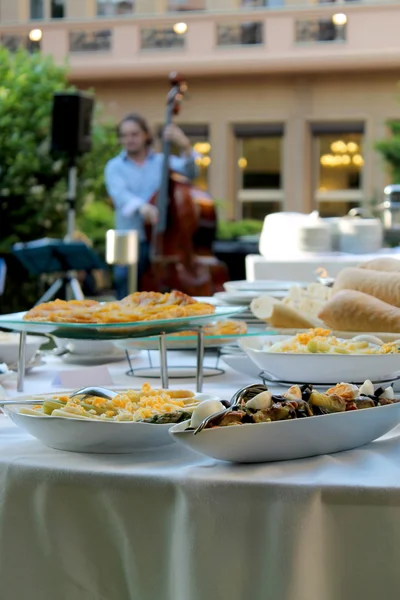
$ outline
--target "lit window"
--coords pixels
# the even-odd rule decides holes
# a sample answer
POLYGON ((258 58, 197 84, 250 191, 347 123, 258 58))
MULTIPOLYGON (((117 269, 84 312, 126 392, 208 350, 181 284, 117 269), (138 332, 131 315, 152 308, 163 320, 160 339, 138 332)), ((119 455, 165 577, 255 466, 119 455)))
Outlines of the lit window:
POLYGON ((212 161, 211 152, 211 145, 205 138, 193 137, 189 135, 189 138, 195 150, 198 155, 196 158, 196 162, 198 169, 198 176, 194 182, 195 186, 205 191, 209 190, 208 189, 208 175, 210 166, 212 161))
POLYGON ((236 126, 234 129, 237 140, 236 146, 237 200, 237 218, 263 219, 267 214, 281 210, 282 180, 282 156, 283 126, 278 124, 236 126))
MULTIPOLYGON (((201 190, 208 191, 208 177, 209 171, 212 161, 211 151, 212 151, 209 140, 208 125, 195 125, 188 124, 179 126, 188 138, 196 154, 196 161, 198 176, 193 182, 193 185, 201 190)), ((179 148, 173 147, 171 152, 176 155, 181 155, 179 148)), ((163 127, 158 127, 159 137, 162 136, 163 127)))
POLYGON ((350 209, 358 206, 361 199, 362 179, 364 161, 363 136, 363 125, 359 124, 343 126, 337 125, 327 125, 324 132, 324 125, 313 125, 314 165, 314 177, 316 198, 320 212, 325 216, 340 216, 347 213, 350 209))
POLYGON ((346 190, 358 190, 361 188, 363 164, 364 164, 363 153, 363 135, 360 133, 346 133, 344 134, 322 134, 315 136, 315 140, 318 162, 318 190, 323 191, 346 190))
POLYGON ((97 0, 97 16, 110 16, 128 14, 132 13, 134 9, 134 0, 97 0))

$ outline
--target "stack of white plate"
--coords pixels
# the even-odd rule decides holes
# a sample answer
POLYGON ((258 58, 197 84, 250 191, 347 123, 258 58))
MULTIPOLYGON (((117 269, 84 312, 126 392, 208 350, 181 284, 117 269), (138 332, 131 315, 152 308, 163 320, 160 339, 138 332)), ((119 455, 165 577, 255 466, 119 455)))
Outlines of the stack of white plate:
POLYGON ((381 250, 383 243, 383 228, 380 219, 365 219, 346 217, 340 220, 339 225, 339 231, 340 235, 339 242, 339 249, 341 252, 355 254, 371 254, 381 250))

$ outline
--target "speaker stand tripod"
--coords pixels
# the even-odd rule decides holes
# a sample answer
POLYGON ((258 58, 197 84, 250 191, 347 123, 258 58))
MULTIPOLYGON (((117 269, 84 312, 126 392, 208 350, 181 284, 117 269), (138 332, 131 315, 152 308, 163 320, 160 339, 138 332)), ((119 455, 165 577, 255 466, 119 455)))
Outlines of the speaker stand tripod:
MULTIPOLYGON (((65 290, 65 296, 66 300, 84 300, 84 295, 80 284, 76 276, 76 272, 72 271, 68 271, 55 281, 51 286, 39 300, 37 304, 47 302, 56 296, 60 289, 65 290)), ((74 241, 76 211, 75 207, 76 203, 77 187, 77 168, 75 159, 71 159, 68 174, 68 193, 67 200, 68 204, 67 223, 67 234, 64 239, 66 243, 74 241)))

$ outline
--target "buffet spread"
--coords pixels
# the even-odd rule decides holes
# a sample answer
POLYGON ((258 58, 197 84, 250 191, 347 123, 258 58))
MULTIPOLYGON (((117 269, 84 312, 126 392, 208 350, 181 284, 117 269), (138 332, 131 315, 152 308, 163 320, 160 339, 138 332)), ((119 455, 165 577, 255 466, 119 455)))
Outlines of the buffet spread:
POLYGON ((233 600, 271 596, 287 600, 333 598, 374 600, 383 585, 397 591, 397 555, 384 549, 398 546, 397 517, 399 469, 398 465, 400 410, 400 330, 396 324, 400 273, 387 263, 340 274, 333 283, 328 279, 306 285, 295 282, 228 282, 225 293, 212 298, 191 298, 175 291, 170 294, 136 294, 119 303, 55 301, 18 314, 0 316, 0 430, 0 478, 5 494, 0 507, 3 532, 0 544, 3 583, 19 598, 29 597, 28 589, 40 589, 43 598, 57 598, 61 588, 72 598, 99 597, 202 600, 216 595, 233 600), (200 370, 216 353, 225 371, 207 379, 204 392, 188 378, 170 384, 162 378, 178 363, 195 360, 200 370), (134 378, 127 371, 127 359, 141 367, 150 354, 159 373, 154 380, 136 370, 134 378), (31 562, 24 578, 15 578, 11 566, 20 560, 22 550, 31 562), (23 350, 26 393, 16 392, 18 368, 23 350), (64 390, 53 381, 54 373, 71 375, 64 390), (103 365, 111 376, 108 382, 97 379, 98 368, 89 365, 103 365), (386 556, 377 576, 376 551, 386 556), (249 577, 231 565, 235 563, 247 566, 249 577), (311 579, 308 568, 311 555, 316 568, 311 579), (384 304, 383 319, 372 308, 384 304), (360 580, 358 574, 367 561, 370 566, 360 580), (262 561, 249 560, 249 547, 262 561), (51 338, 55 349, 40 349, 51 338), (351 298, 362 298, 354 311, 351 298), (288 564, 300 565, 289 573, 288 564), (337 583, 346 579, 346 590, 337 583))
MULTIPOLYGON (((192 447, 206 454, 238 462, 276 460, 277 453, 268 448, 261 454, 257 436, 249 435, 246 452, 242 454, 224 449, 225 438, 204 448, 206 437, 214 430, 230 429, 233 440, 255 426, 267 429, 259 434, 269 440, 275 427, 290 426, 290 436, 302 427, 299 421, 306 421, 313 431, 323 431, 325 419, 334 428, 334 419, 364 419, 363 414, 369 415, 363 427, 363 436, 352 434, 340 443, 324 445, 323 452, 335 452, 372 441, 400 423, 399 403, 393 387, 400 375, 400 261, 393 259, 379 259, 341 272, 333 283, 327 278, 308 285, 286 282, 266 282, 266 292, 244 289, 242 282, 227 284, 225 293, 214 299, 196 299, 175 290, 170 293, 137 292, 118 302, 76 301, 54 301, 38 305, 26 313, 0 316, 0 327, 20 332, 21 339, 30 340, 26 333, 46 333, 61 339, 83 340, 91 348, 101 340, 111 342, 128 353, 159 348, 162 388, 153 387, 146 381, 141 389, 105 390, 98 388, 71 391, 61 395, 44 394, 40 397, 11 400, 3 404, 3 409, 17 424, 51 447, 82 452, 82 444, 70 442, 77 438, 76 423, 83 422, 95 435, 94 447, 101 452, 104 427, 109 426, 106 446, 110 452, 133 452, 136 444, 125 443, 117 430, 128 427, 140 437, 143 447, 166 445, 176 442, 192 447), (258 385, 253 377, 239 394, 241 399, 202 394, 198 385, 197 394, 186 389, 171 390, 165 372, 168 368, 166 351, 175 347, 187 352, 197 348, 198 371, 202 370, 206 341, 220 347, 228 343, 225 360, 239 358, 243 373, 250 360, 253 369, 258 367, 258 385), (247 304, 259 326, 255 329, 245 321, 246 308, 237 304, 241 298, 247 298, 247 304), (53 434, 55 423, 66 430, 58 442, 53 434)), ((309 443, 300 455, 313 455, 322 451, 309 443)), ((295 444, 286 459, 299 457, 299 451, 295 444)))

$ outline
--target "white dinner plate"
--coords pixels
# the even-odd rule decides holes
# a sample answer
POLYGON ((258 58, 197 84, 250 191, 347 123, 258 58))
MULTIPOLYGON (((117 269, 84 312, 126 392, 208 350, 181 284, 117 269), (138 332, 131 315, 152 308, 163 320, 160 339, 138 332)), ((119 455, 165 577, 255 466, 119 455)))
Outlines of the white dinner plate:
MULTIPOLYGON (((230 305, 236 305, 249 306, 252 301, 260 296, 260 292, 256 291, 237 291, 233 292, 218 292, 214 294, 215 298, 225 304, 230 305)), ((287 295, 287 291, 283 290, 270 290, 269 295, 277 299, 284 299, 287 295)))
POLYGON ((293 286, 306 287, 310 284, 305 282, 291 281, 267 280, 248 281, 244 279, 239 281, 230 281, 223 284, 226 292, 241 292, 246 291, 255 292, 259 295, 261 293, 269 293, 272 291, 281 291, 288 292, 293 286))
POLYGON ((329 384, 333 382, 362 382, 368 379, 372 381, 395 378, 400 371, 400 354, 363 355, 349 354, 329 354, 271 353, 263 349, 266 344, 270 345, 281 340, 283 336, 266 336, 250 338, 238 341, 240 346, 260 369, 267 372, 280 381, 295 381, 299 383, 329 384))
MULTIPOLYGON (((16 404, 4 406, 3 410, 14 422, 17 426, 26 431, 45 445, 55 449, 74 452, 89 453, 130 453, 171 444, 174 440, 167 434, 172 424, 155 424, 136 422, 107 422, 59 417, 26 415, 18 412, 21 407, 20 401, 35 399, 42 402, 44 398, 52 398, 60 393, 56 393, 20 397, 16 400, 16 404)), ((207 394, 197 394, 194 396, 200 400, 215 399, 218 397, 207 394)), ((70 389, 66 394, 73 393, 70 389)))
POLYGON ((170 430, 170 435, 179 443, 202 454, 218 459, 232 462, 247 463, 268 462, 298 459, 312 456, 335 453, 363 446, 379 438, 397 426, 400 421, 400 403, 385 406, 291 420, 207 429, 194 436, 192 431, 184 432, 190 422, 184 422, 173 426, 170 430))

